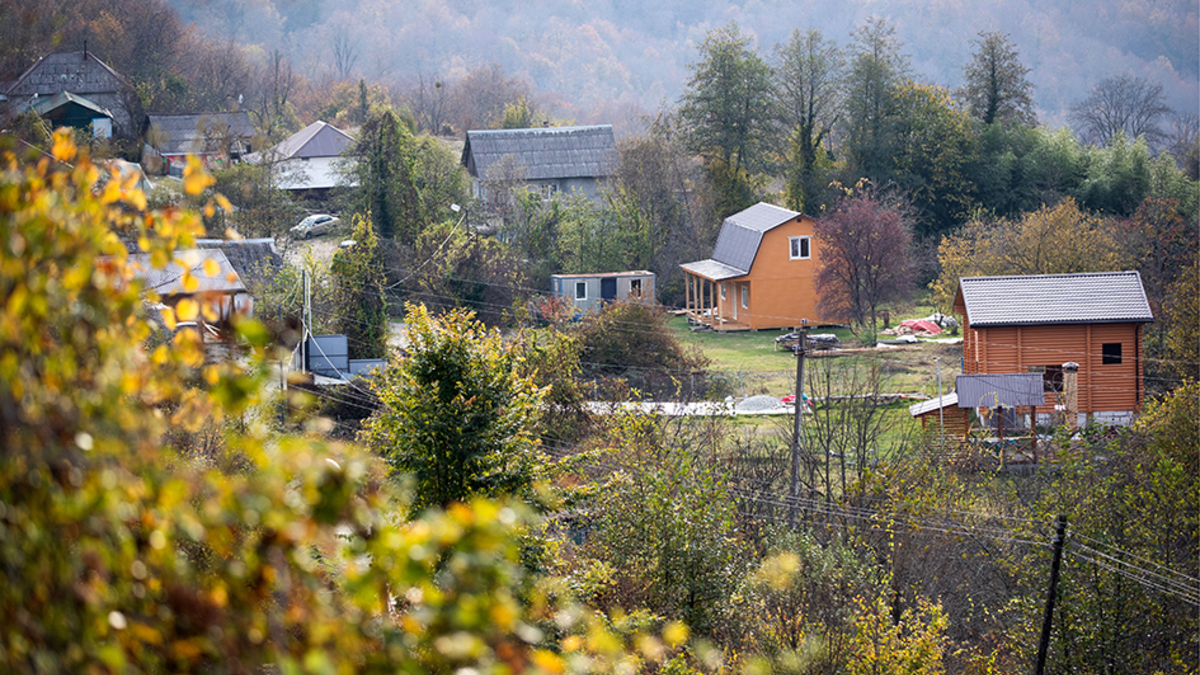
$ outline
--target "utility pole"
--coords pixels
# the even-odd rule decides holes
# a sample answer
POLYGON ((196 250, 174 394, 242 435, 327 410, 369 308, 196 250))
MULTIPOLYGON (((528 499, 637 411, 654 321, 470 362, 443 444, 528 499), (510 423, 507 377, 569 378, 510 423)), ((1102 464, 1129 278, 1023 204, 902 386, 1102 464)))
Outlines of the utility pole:
POLYGON ((940 433, 939 444, 944 443, 945 432, 944 431, 944 403, 942 400, 942 377, 940 360, 940 356, 936 356, 935 360, 937 367, 937 384, 938 400, 939 422, 939 431, 940 433))
POLYGON ((792 447, 790 473, 789 506, 789 525, 794 530, 797 524, 799 493, 799 481, 800 459, 803 441, 802 434, 802 418, 804 403, 803 387, 804 377, 804 362, 806 354, 807 340, 807 333, 806 329, 799 329, 799 342, 795 350, 797 362, 794 410, 794 442, 792 447))
POLYGON ((1055 538, 1053 544, 1053 554, 1049 586, 1045 608, 1042 630, 1039 644, 1035 671, 1035 675, 1044 675, 1045 665, 1048 650, 1061 560, 1064 543, 1067 520, 1065 515, 1058 515, 1055 538))

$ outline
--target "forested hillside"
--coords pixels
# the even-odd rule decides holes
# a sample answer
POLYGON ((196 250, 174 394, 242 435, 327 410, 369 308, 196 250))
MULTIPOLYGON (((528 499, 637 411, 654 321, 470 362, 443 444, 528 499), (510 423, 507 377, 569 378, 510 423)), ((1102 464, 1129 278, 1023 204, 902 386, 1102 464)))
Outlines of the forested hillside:
POLYGON ((585 3, 481 2, 474 0, 423 0, 401 3, 384 0, 170 0, 186 22, 192 22, 207 35, 269 50, 280 47, 308 78, 338 68, 338 41, 345 41, 351 54, 348 72, 370 80, 410 79, 422 74, 449 78, 493 61, 528 80, 537 91, 556 98, 561 114, 585 122, 611 121, 614 102, 635 103, 648 110, 680 96, 687 77, 686 67, 708 30, 733 20, 754 37, 763 52, 787 40, 792 30, 816 28, 835 41, 848 43, 852 29, 873 15, 894 23, 918 77, 940 86, 957 87, 970 54, 969 39, 982 31, 1009 33, 1030 69, 1039 117, 1054 124, 1066 123, 1065 110, 1105 77, 1129 73, 1164 85, 1169 105, 1185 113, 1196 113, 1200 96, 1200 13, 1194 0, 1124 3, 1113 0, 985 3, 957 0, 933 3, 898 0, 853 0, 833 6, 813 0, 732 3, 672 0, 658 3, 606 0, 585 3))

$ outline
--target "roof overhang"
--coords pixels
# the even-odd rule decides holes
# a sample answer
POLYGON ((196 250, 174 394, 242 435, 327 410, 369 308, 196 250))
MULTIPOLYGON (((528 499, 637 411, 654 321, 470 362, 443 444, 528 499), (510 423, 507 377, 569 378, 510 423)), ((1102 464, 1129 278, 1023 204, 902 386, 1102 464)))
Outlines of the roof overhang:
POLYGON ((992 374, 960 375, 956 377, 957 406, 963 408, 1029 407, 1045 405, 1044 375, 1040 373, 1010 373, 1006 374, 992 374))
POLYGON ((681 269, 688 273, 705 278, 711 281, 722 281, 747 275, 749 271, 740 269, 711 259, 681 264, 681 269))

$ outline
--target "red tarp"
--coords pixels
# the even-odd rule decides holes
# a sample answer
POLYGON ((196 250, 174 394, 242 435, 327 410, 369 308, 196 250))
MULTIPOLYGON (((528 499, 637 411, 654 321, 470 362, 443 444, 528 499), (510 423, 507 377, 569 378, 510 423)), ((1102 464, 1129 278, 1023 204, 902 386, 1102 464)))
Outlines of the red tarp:
POLYGON ((919 320, 908 320, 902 321, 900 325, 911 328, 915 332, 924 332, 933 335, 940 334, 942 331, 940 327, 934 323, 924 319, 919 320))

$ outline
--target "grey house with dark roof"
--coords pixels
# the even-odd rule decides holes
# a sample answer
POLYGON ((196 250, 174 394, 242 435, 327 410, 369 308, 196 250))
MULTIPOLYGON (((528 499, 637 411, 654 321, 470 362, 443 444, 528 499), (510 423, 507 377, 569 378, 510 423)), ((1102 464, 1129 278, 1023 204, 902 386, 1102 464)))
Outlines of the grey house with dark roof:
POLYGON ((210 158, 236 159, 252 151, 252 142, 255 132, 247 111, 229 112, 173 114, 153 113, 148 115, 147 144, 164 158, 169 168, 182 167, 187 155, 196 155, 207 162, 210 158))
POLYGON ((961 278, 953 310, 963 316, 963 374, 1039 373, 1043 375, 1045 403, 1037 408, 1038 417, 1064 413, 1068 404, 1075 405, 1080 423, 1088 418, 1113 423, 1128 423, 1145 401, 1141 326, 1154 320, 1138 271, 1049 275, 981 277, 961 278), (1078 364, 1077 401, 1070 398, 1063 366, 1070 363, 1078 364))
POLYGON ((110 113, 115 133, 124 136, 134 136, 140 129, 140 120, 135 120, 133 110, 136 106, 136 95, 125 79, 90 51, 51 53, 38 60, 2 92, 6 101, 6 118, 27 112, 40 99, 48 99, 65 92, 81 97, 96 108, 110 113))
POLYGON ((557 192, 568 194, 577 193, 595 201, 599 199, 600 185, 617 171, 619 156, 611 125, 590 126, 468 131, 461 160, 472 179, 474 196, 487 203, 486 183, 492 181, 513 181, 525 184, 549 196, 557 192))

